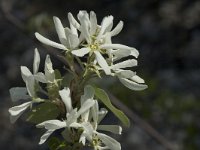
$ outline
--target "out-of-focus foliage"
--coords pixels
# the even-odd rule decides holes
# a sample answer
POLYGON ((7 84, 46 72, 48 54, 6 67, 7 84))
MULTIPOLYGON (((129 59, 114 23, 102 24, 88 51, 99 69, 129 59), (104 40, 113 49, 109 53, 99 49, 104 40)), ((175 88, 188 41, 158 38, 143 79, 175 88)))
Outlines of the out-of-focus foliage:
MULTIPOLYGON (((115 82, 108 79, 108 85, 115 95, 146 120, 170 141, 177 144, 181 149, 190 150, 200 149, 200 123, 199 119, 200 113, 199 109, 200 107, 200 60, 200 2, 197 0, 151 0, 147 1, 135 0, 52 0, 1 0, 0 17, 0 52, 1 56, 0 63, 0 92, 1 99, 0 103, 1 107, 0 114, 1 121, 0 126, 0 149, 5 149, 9 150, 18 149, 22 150, 45 149, 45 146, 37 146, 38 141, 40 134, 32 127, 20 121, 14 126, 10 124, 7 110, 11 105, 8 89, 17 85, 23 86, 19 68, 20 65, 31 66, 32 62, 33 51, 38 43, 34 37, 34 32, 39 31, 53 40, 58 40, 54 27, 52 18, 54 14, 66 22, 62 22, 67 25, 67 11, 76 14, 80 9, 89 10, 95 10, 100 23, 102 17, 110 14, 116 17, 114 21, 116 25, 119 20, 125 21, 125 26, 120 35, 120 40, 116 37, 114 42, 120 42, 137 48, 140 52, 139 60, 138 74, 142 76, 150 87, 146 90, 138 93, 127 89, 119 84, 114 84, 115 82), (2 12, 3 9, 6 14, 11 14, 21 22, 19 24, 15 19, 7 17, 2 12), (10 23, 9 18, 15 24, 10 23), (21 28, 16 27, 18 24, 21 28)), ((122 139, 118 139, 122 142, 122 149, 153 150, 164 150, 165 148, 143 132, 138 126, 133 124, 134 127, 123 133, 122 139)), ((58 68, 62 66, 58 60, 52 60, 58 65, 54 68, 58 68)), ((43 47, 38 47, 43 56, 46 52, 43 47)))

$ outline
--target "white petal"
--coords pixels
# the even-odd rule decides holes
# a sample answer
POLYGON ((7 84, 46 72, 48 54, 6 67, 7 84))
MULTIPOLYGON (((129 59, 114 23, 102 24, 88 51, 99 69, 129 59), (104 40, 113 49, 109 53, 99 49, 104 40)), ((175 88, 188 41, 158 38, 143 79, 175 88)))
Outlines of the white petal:
POLYGON ((41 137, 40 140, 39 145, 43 144, 48 138, 55 130, 50 130, 46 131, 41 137))
POLYGON ((84 134, 82 133, 79 140, 79 143, 82 143, 85 147, 86 139, 86 138, 84 134))
POLYGON ((91 111, 93 119, 94 122, 96 127, 95 127, 96 129, 98 121, 99 111, 99 106, 97 100, 95 100, 95 103, 92 108, 91 111))
POLYGON ((70 27, 72 34, 76 35, 78 38, 78 33, 77 28, 76 28, 71 24, 73 23, 70 23, 70 27))
POLYGON ((61 97, 63 102, 64 102, 66 109, 67 112, 71 112, 73 108, 72 107, 71 97, 70 93, 70 89, 68 88, 64 88, 64 89, 59 91, 59 93, 61 97))
POLYGON ((44 44, 51 46, 55 48, 66 50, 67 50, 65 46, 61 44, 54 42, 46 38, 38 33, 35 33, 36 38, 41 42, 44 44))
POLYGON ((35 80, 43 83, 47 83, 46 77, 42 72, 38 72, 38 73, 34 75, 35 80))
POLYGON ((136 75, 136 72, 134 72, 130 70, 127 70, 117 69, 116 68, 115 73, 118 77, 127 78, 131 78, 136 75))
POLYGON ((108 149, 115 150, 121 150, 121 146, 119 142, 118 142, 114 139, 109 136, 105 135, 107 134, 98 133, 97 131, 97 135, 104 144, 110 148, 108 149))
POLYGON ((37 47, 34 52, 34 56, 33 69, 33 74, 36 74, 37 73, 39 69, 40 59, 40 55, 37 49, 37 47))
POLYGON ((92 140, 93 132, 94 130, 92 125, 90 125, 92 124, 88 122, 84 122, 83 121, 82 126, 84 130, 84 134, 86 137, 88 141, 89 139, 90 143, 92 140))
POLYGON ((35 81, 34 76, 29 76, 26 81, 26 85, 27 89, 28 92, 31 97, 35 97, 36 96, 35 93, 35 81))
POLYGON ((67 117, 66 124, 67 127, 70 127, 71 124, 77 122, 77 118, 79 117, 77 114, 77 108, 74 109, 70 111, 72 112, 67 113, 66 116, 67 117))
POLYGON ((77 113, 77 117, 81 116, 80 115, 88 110, 95 104, 94 100, 89 99, 87 100, 82 104, 80 109, 79 109, 77 113))
POLYGON ((69 21, 75 28, 80 29, 80 25, 75 19, 71 13, 69 11, 68 15, 68 19, 69 21))
POLYGON ((84 127, 82 125, 82 124, 75 122, 74 122, 69 126, 74 128, 76 129, 84 127))
POLYGON ((98 124, 102 121, 108 112, 108 110, 104 108, 101 108, 99 112, 98 120, 98 124))
MULTIPOLYGON (((89 99, 93 99, 94 95, 94 90, 92 86, 88 85, 87 84, 84 88, 84 95, 81 96, 81 107, 84 103, 84 102, 88 100, 89 99)), ((89 115, 89 111, 90 110, 86 111, 83 113, 81 115, 82 120, 86 121, 87 123, 89 115)))
POLYGON ((90 43, 91 39, 90 38, 89 27, 90 29, 90 23, 88 13, 85 11, 79 11, 78 16, 78 18, 81 24, 81 29, 80 27, 81 34, 82 32, 85 39, 86 39, 87 43, 90 43))
POLYGON ((55 78, 55 76, 52 64, 51 60, 49 55, 47 55, 45 61, 45 72, 46 80, 52 82, 54 82, 55 78))
POLYGON ((97 19, 96 14, 92 11, 90 11, 90 20, 91 24, 90 31, 90 35, 94 35, 96 31, 97 27, 97 19))
POLYGON ((21 73, 23 81, 26 82, 27 78, 30 76, 32 76, 32 74, 29 69, 25 66, 21 66, 21 73))
POLYGON ((99 36, 103 35, 105 33, 110 31, 113 25, 113 16, 106 16, 108 17, 104 17, 102 21, 101 26, 99 33, 99 36))
POLYGON ((117 25, 111 32, 111 36, 115 36, 120 33, 123 27, 123 21, 120 21, 117 25))
POLYGON ((111 69, 115 69, 113 70, 117 69, 130 67, 137 66, 137 60, 133 59, 129 59, 129 60, 124 61, 111 66, 111 69))
POLYGON ((70 47, 68 48, 73 49, 77 47, 78 47, 79 43, 79 39, 76 35, 72 34, 69 34, 67 38, 67 41, 70 47))
POLYGON ((134 90, 138 91, 146 89, 148 86, 144 84, 139 84, 128 79, 124 78, 119 78, 120 81, 123 85, 132 90, 134 90))
POLYGON ((47 120, 49 121, 45 121, 37 125, 36 126, 36 127, 41 128, 41 127, 45 127, 45 129, 50 130, 55 130, 60 129, 66 127, 66 122, 65 121, 55 120, 47 120))
POLYGON ((111 73, 110 67, 108 65, 106 61, 102 55, 101 56, 100 52, 96 51, 94 51, 96 58, 96 59, 98 63, 102 68, 104 71, 106 75, 110 75, 111 73))
MULTIPOLYGON (((128 54, 137 58, 139 54, 139 53, 135 48, 120 44, 104 44, 100 46, 100 48, 105 49, 119 49, 124 50, 125 53, 126 51, 126 55, 128 52, 128 54)), ((123 52, 124 51, 120 52, 123 53, 123 52)))
POLYGON ((15 87, 13 88, 12 88, 9 90, 11 98, 13 102, 17 101, 21 99, 27 99, 31 97, 28 95, 27 94, 27 89, 24 87, 15 87))
POLYGON ((98 130, 107 131, 117 134, 121 134, 122 130, 121 126, 115 125, 98 125, 97 131, 98 130))
POLYGON ((71 53, 79 57, 82 57, 90 52, 90 49, 88 48, 82 48, 80 49, 71 51, 71 53))
POLYGON ((86 85, 84 88, 84 95, 80 97, 84 99, 85 102, 87 99, 93 99, 94 97, 94 88, 90 85, 86 85))
POLYGON ((33 102, 27 102, 20 105, 16 106, 15 106, 9 109, 9 112, 11 116, 10 115, 10 119, 11 123, 14 123, 22 114, 32 103, 33 102))
POLYGON ((53 18, 56 30, 57 33, 60 41, 62 44, 66 46, 66 37, 64 28, 59 18, 54 16, 53 18))
POLYGON ((145 83, 143 79, 136 75, 130 78, 130 79, 135 82, 140 83, 145 83))

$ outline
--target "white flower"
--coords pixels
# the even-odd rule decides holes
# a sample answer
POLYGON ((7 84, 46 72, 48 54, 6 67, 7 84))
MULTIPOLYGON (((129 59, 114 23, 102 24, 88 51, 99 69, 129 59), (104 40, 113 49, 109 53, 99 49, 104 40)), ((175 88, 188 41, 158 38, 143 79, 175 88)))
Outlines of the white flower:
POLYGON ((125 60, 125 61, 114 64, 110 66, 111 70, 115 73, 112 73, 113 76, 117 76, 121 83, 128 88, 132 90, 134 90, 138 91, 146 89, 148 86, 143 83, 145 83, 143 79, 136 75, 136 72, 134 72, 130 70, 123 70, 123 69, 131 67, 137 66, 137 60, 133 59, 128 59, 130 60, 125 60))
POLYGON ((26 109, 32 105, 32 101, 28 101, 30 102, 26 102, 20 105, 12 107, 9 109, 10 117, 10 121, 11 123, 15 123, 17 119, 21 116, 26 109))
POLYGON ((130 70, 117 69, 113 71, 115 72, 114 75, 117 76, 121 83, 128 88, 132 90, 134 90, 138 91, 146 89, 148 86, 145 84, 143 83, 145 83, 143 79, 136 75, 136 72, 134 72, 130 70))
POLYGON ((85 11, 80 11, 78 15, 78 18, 80 22, 80 24, 75 20, 71 13, 68 14, 69 21, 81 32, 81 36, 79 37, 83 37, 87 42, 87 45, 77 50, 73 50, 72 53, 77 56, 81 57, 89 53, 90 53, 90 55, 94 53, 95 57, 95 60, 108 76, 111 72, 110 69, 106 60, 103 56, 102 54, 107 54, 112 62, 113 53, 117 51, 124 51, 130 55, 137 57, 139 53, 138 52, 135 48, 133 48, 120 44, 112 44, 111 39, 111 37, 117 35, 121 30, 123 26, 123 22, 121 20, 115 28, 111 31, 113 24, 113 16, 108 16, 103 19, 100 26, 98 25, 97 24, 96 14, 92 11, 90 13, 90 17, 89 14, 85 11))
MULTIPOLYGON (((28 77, 33 76, 33 78, 41 82, 46 83, 46 80, 44 74, 40 72, 38 72, 39 68, 40 60, 40 56, 38 51, 37 48, 36 48, 34 52, 34 56, 33 67, 33 73, 31 73, 31 71, 25 66, 21 66, 21 72, 22 78, 27 85, 28 77)), ((34 95, 30 95, 33 97, 34 97, 34 95)), ((27 87, 28 89, 28 86, 27 87)))
POLYGON ((47 139, 55 130, 68 127, 69 128, 74 126, 70 126, 72 125, 70 124, 77 123, 77 120, 80 116, 82 114, 89 109, 94 105, 94 101, 90 99, 86 100, 81 106, 81 107, 77 112, 77 108, 73 109, 72 104, 70 93, 70 89, 68 88, 66 88, 60 91, 59 92, 60 95, 62 100, 65 105, 66 109, 66 120, 61 121, 59 120, 51 120, 45 121, 37 125, 37 127, 46 127, 44 128, 48 130, 42 136, 40 140, 39 144, 43 144, 47 139))
POLYGON ((36 32, 35 35, 38 40, 44 44, 60 49, 64 50, 69 51, 75 48, 79 45, 79 41, 78 34, 76 28, 73 27, 75 26, 70 25, 70 29, 66 27, 67 28, 64 28, 59 18, 57 17, 53 17, 54 22, 57 34, 58 34, 59 39, 61 43, 62 44, 54 42, 48 39, 36 32))
POLYGON ((43 100, 34 96, 36 96, 34 88, 34 83, 35 81, 33 76, 30 76, 26 77, 26 86, 28 87, 19 87, 11 88, 10 91, 11 98, 13 102, 14 102, 18 101, 22 99, 24 100, 31 99, 31 101, 23 103, 23 104, 12 107, 8 110, 10 114, 10 119, 11 123, 14 123, 23 113, 28 107, 32 106, 33 103, 38 103, 43 102, 43 100), (26 94, 28 93, 29 95, 26 94))
MULTIPOLYGON (((79 141, 84 145, 85 145, 87 139, 95 148, 102 149, 120 150, 121 148, 120 143, 115 140, 107 135, 99 132, 96 130, 104 131, 108 131, 117 134, 121 134, 122 129, 120 126, 116 125, 99 125, 99 124, 103 118, 104 118, 107 113, 107 110, 103 108, 99 110, 99 106, 97 101, 95 100, 94 99, 95 103, 90 110, 85 111, 85 113, 81 115, 82 119, 82 122, 79 123, 75 122, 71 124, 71 127, 78 128, 83 128, 83 133, 82 133, 79 141), (99 144, 98 140, 98 138, 101 142, 99 144), (102 142, 104 145, 106 146, 102 146, 102 142)), ((81 98, 81 103, 82 103, 87 99, 93 99, 94 97, 94 90, 91 86, 87 85, 84 89, 84 94, 81 98)))
POLYGON ((43 73, 39 72, 38 73, 40 61, 40 56, 37 49, 36 48, 34 52, 33 71, 33 75, 31 72, 26 66, 21 66, 21 74, 24 81, 26 85, 26 89, 25 87, 20 87, 12 88, 10 89, 10 93, 12 101, 17 101, 21 99, 25 100, 30 99, 31 101, 23 103, 23 104, 16 106, 10 108, 9 111, 10 115, 10 119, 11 123, 14 123, 23 113, 28 107, 32 106, 33 103, 38 103, 43 102, 43 100, 39 98, 37 98, 36 91, 36 82, 39 81, 43 83, 52 82, 53 82, 55 77, 54 72, 52 68, 52 64, 50 59, 48 55, 47 55, 45 63, 45 76, 43 73))

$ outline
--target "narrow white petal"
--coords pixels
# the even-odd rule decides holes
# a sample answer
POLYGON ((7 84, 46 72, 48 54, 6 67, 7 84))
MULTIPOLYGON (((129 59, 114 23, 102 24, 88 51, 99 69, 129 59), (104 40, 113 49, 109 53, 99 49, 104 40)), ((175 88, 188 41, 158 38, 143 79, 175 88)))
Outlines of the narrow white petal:
POLYGON ((53 47, 56 48, 64 50, 67 50, 65 46, 61 44, 54 42, 48 39, 36 32, 35 35, 38 40, 42 43, 53 47))
POLYGON ((30 76, 32 76, 32 74, 29 69, 25 66, 21 66, 21 73, 23 81, 26 82, 27 78, 30 76))
POLYGON ((80 25, 75 19, 71 13, 69 11, 68 15, 68 19, 69 21, 75 28, 80 29, 80 25))
POLYGON ((96 31, 97 27, 97 19, 96 14, 92 11, 90 11, 90 20, 91 24, 90 31, 90 35, 94 35, 96 31))
POLYGON ((83 103, 81 107, 78 111, 77 113, 77 117, 78 117, 83 113, 90 109, 95 103, 94 100, 89 99, 87 100, 83 103))
POLYGON ((148 86, 144 84, 139 84, 135 82, 125 78, 119 78, 120 81, 123 85, 132 90, 134 90, 138 91, 146 89, 148 86))
MULTIPOLYGON (((93 99, 94 95, 94 90, 92 86, 88 85, 87 84, 84 88, 84 95, 81 96, 81 107, 84 103, 84 102, 88 100, 89 99, 93 99)), ((89 111, 90 110, 86 111, 83 113, 81 115, 82 120, 83 120, 87 122, 89 117, 89 111)))
POLYGON ((136 72, 134 72, 130 70, 117 69, 116 68, 115 73, 118 77, 127 78, 131 78, 136 75, 136 72))
POLYGON ((38 72, 38 73, 34 75, 35 80, 40 82, 43 83, 47 83, 48 82, 45 75, 41 72, 38 72))
POLYGON ((55 76, 52 64, 51 60, 49 55, 47 55, 45 61, 45 72, 46 80, 50 82, 54 82, 55 78, 55 76))
POLYGON ((66 127, 66 122, 65 121, 55 120, 47 120, 49 121, 45 121, 35 126, 41 128, 41 127, 45 127, 45 129, 50 130, 55 130, 60 129, 66 127))
POLYGON ((93 132, 94 130, 92 124, 88 122, 84 122, 83 121, 82 126, 84 130, 84 134, 89 141, 91 142, 92 140, 93 132))
POLYGON ((136 75, 130 78, 132 81, 142 84, 140 83, 145 83, 143 79, 136 75))
POLYGON ((100 48, 105 49, 117 49, 126 50, 130 50, 130 55, 135 56, 137 58, 139 54, 139 53, 135 48, 120 44, 104 44, 100 46, 100 48))
POLYGON ((22 99, 27 99, 31 97, 28 95, 27 94, 27 89, 24 87, 15 87, 13 88, 12 88, 9 90, 11 98, 12 101, 15 102, 22 99))
POLYGON ((79 117, 77 114, 77 108, 74 109, 70 111, 72 112, 67 113, 66 116, 67 117, 66 124, 67 127, 70 127, 71 124, 77 122, 77 118, 79 117))
POLYGON ((37 49, 37 47, 34 52, 34 56, 33 69, 33 74, 36 74, 37 73, 39 69, 40 59, 40 55, 37 49))
POLYGON ((29 76, 26 81, 26 85, 27 89, 28 92, 31 97, 35 97, 36 96, 35 93, 35 81, 34 76, 29 76))
POLYGON ((113 25, 113 16, 106 16, 108 17, 104 17, 102 21, 101 26, 99 33, 99 36, 103 35, 105 33, 110 31, 113 25))
POLYGON ((98 133, 97 131, 97 135, 104 144, 110 148, 108 149, 115 150, 121 150, 121 146, 119 142, 118 142, 114 139, 109 136, 105 135, 107 134, 98 133))
POLYGON ((122 130, 122 127, 117 125, 98 125, 97 131, 98 130, 107 131, 117 134, 121 134, 122 130))
POLYGON ((95 100, 95 103, 92 107, 91 111, 94 123, 95 123, 95 129, 96 127, 98 122, 99 110, 99 106, 97 100, 95 100))
POLYGON ((113 70, 117 69, 130 67, 137 66, 137 60, 133 59, 129 59, 129 60, 124 61, 111 66, 111 69, 115 69, 113 70))
POLYGON ((66 109, 67 112, 71 112, 73 108, 72 107, 71 97, 70 93, 70 89, 68 88, 64 88, 64 89, 59 91, 59 93, 61 97, 63 102, 64 102, 66 109))
POLYGON ((104 108, 101 108, 99 112, 98 120, 98 124, 102 121, 108 112, 108 110, 104 108))
POLYGON ((90 49, 88 48, 82 48, 80 49, 71 51, 71 53, 79 57, 82 57, 90 52, 90 49))
POLYGON ((79 143, 82 143, 85 147, 86 139, 86 138, 84 134, 82 133, 79 140, 79 143))
POLYGON ((10 119, 11 123, 14 123, 22 114, 32 103, 33 102, 27 102, 20 105, 16 106, 15 106, 9 109, 9 112, 11 116, 10 115, 10 119))
POLYGON ((76 28, 71 24, 73 23, 70 23, 70 27, 72 34, 76 35, 78 38, 78 33, 77 28, 76 28))
POLYGON ((123 21, 120 21, 117 25, 111 32, 111 36, 115 36, 120 33, 123 27, 123 21))
POLYGON ((134 48, 130 50, 126 49, 122 49, 112 50, 111 52, 114 56, 114 61, 115 61, 128 56, 135 56, 133 57, 137 58, 139 54, 139 52, 135 49, 134 48))
POLYGON ((97 61, 100 66, 100 68, 101 66, 104 71, 106 75, 110 75, 111 73, 110 67, 108 65, 106 61, 102 55, 101 56, 100 52, 96 51, 94 51, 96 58, 97 61))
POLYGON ((67 41, 70 47, 68 48, 73 49, 77 47, 78 47, 79 43, 79 39, 76 35, 72 34, 69 34, 67 38, 67 41))
POLYGON ((55 130, 49 130, 47 131, 41 136, 39 144, 40 145, 44 143, 55 130))
POLYGON ((86 39, 87 43, 90 43, 91 39, 90 38, 89 27, 90 29, 90 23, 88 14, 84 11, 79 11, 78 18, 81 23, 81 29, 80 27, 81 34, 82 32, 85 39, 86 39))
POLYGON ((56 30, 57 33, 60 41, 62 44, 66 46, 66 37, 64 28, 59 18, 54 16, 53 18, 56 30))
POLYGON ((90 85, 86 85, 84 88, 84 95, 81 96, 81 99, 84 99, 85 102, 87 99, 93 99, 94 97, 94 88, 90 85))

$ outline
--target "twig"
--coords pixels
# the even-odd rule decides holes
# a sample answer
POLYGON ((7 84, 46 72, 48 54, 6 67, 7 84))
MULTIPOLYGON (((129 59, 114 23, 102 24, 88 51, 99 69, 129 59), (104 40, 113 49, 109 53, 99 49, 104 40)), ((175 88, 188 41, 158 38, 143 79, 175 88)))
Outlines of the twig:
POLYGON ((131 120, 137 124, 150 135, 154 138, 166 148, 169 150, 177 150, 177 149, 176 145, 175 145, 171 143, 157 131, 148 123, 137 115, 137 114, 130 109, 118 99, 113 95, 109 92, 108 92, 112 102, 113 102, 113 104, 120 108, 131 120))

